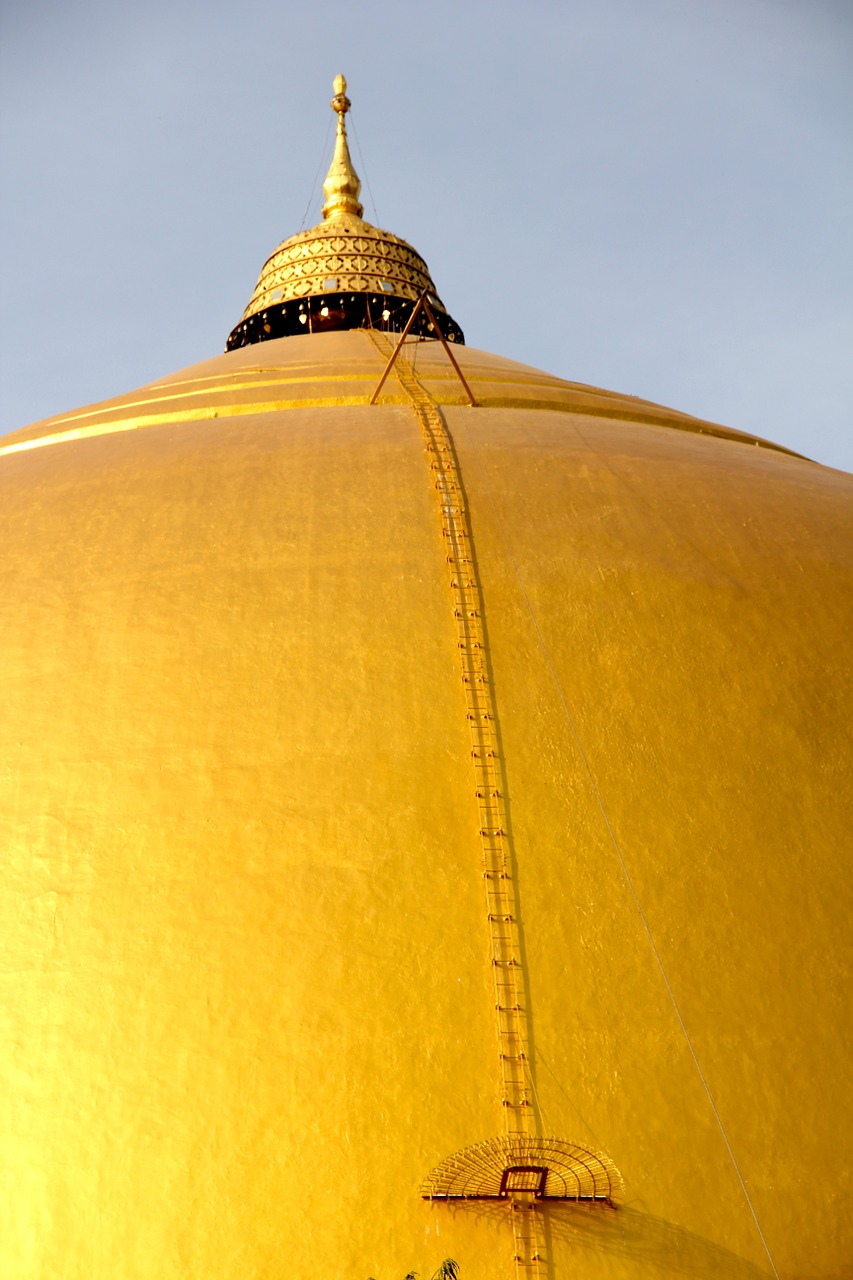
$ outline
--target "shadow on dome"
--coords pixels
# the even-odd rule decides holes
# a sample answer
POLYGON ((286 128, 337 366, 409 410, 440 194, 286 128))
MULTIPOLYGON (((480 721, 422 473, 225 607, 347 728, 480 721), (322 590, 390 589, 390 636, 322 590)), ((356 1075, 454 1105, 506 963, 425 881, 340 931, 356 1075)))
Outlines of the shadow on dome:
MULTIPOLYGON (((664 1219, 624 1205, 604 1210, 599 1205, 578 1203, 543 1203, 539 1208, 546 1259, 553 1258, 555 1244, 563 1255, 567 1245, 578 1255, 589 1252, 594 1259, 620 1258, 644 1265, 656 1274, 689 1277, 703 1277, 707 1280, 766 1280, 767 1272, 721 1245, 664 1219)), ((507 1205, 484 1201, 467 1201, 465 1206, 449 1204, 442 1211, 451 1214, 471 1215, 509 1229, 510 1221, 507 1205)), ((825 1280, 849 1280, 849 1276, 841 1275, 821 1278, 825 1280)), ((552 1280, 553 1266, 546 1263, 548 1280, 552 1280)))

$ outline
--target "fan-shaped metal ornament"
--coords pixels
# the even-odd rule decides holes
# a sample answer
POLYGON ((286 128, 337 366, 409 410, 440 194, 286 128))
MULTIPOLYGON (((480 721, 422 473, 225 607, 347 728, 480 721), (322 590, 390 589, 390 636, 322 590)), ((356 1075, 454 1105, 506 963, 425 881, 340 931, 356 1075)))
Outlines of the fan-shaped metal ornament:
POLYGON ((432 1170, 421 1186, 422 1198, 434 1200, 505 1200, 520 1194, 532 1195, 535 1199, 600 1203, 613 1206, 622 1186, 620 1174, 608 1157, 560 1139, 520 1136, 511 1138, 495 1138, 466 1148, 447 1158, 432 1170))

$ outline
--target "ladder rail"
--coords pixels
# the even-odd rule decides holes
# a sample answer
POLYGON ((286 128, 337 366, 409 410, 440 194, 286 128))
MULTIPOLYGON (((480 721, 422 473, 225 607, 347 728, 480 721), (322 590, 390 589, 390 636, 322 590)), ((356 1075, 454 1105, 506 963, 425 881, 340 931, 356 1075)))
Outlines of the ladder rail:
MULTIPOLYGON (((481 585, 476 560, 469 512, 450 433, 438 409, 403 357, 403 337, 389 356, 383 381, 392 368, 419 422, 432 474, 445 552, 466 718, 470 734, 472 774, 482 862, 490 967, 492 972, 497 1043, 497 1079, 503 1131, 508 1141, 536 1135, 536 1120, 530 1086, 529 1026, 517 888, 513 874, 505 796, 504 768, 499 749, 496 702, 488 670, 481 585)), ((539 1280, 543 1273, 540 1213, 533 1196, 511 1195, 510 1206, 517 1280, 539 1280)), ((381 354, 386 354, 379 334, 368 332, 381 354)))

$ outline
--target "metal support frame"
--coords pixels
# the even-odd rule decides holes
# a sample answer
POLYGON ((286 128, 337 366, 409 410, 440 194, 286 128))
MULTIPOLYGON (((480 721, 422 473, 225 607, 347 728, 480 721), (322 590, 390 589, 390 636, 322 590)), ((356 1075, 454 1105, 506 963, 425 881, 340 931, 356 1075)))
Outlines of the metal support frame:
POLYGON ((397 344, 388 361, 377 386, 369 402, 370 406, 376 404, 380 392, 395 363, 405 341, 412 328, 419 313, 423 310, 434 331, 437 335, 466 393, 470 406, 477 407, 477 402, 446 339, 443 334, 428 300, 427 291, 424 290, 416 303, 397 344))

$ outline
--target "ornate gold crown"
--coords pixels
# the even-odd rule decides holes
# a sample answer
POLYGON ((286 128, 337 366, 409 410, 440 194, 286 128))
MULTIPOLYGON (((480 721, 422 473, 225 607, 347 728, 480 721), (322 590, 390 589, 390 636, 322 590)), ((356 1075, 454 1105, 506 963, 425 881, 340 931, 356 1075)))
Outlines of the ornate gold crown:
POLYGON ((359 197, 361 185, 350 158, 344 117, 351 106, 342 74, 335 78, 332 105, 338 116, 335 152, 324 186, 323 222, 282 242, 263 266, 256 288, 241 320, 229 336, 227 350, 270 338, 325 329, 367 327, 401 330, 412 313, 412 306, 425 292, 446 338, 462 344, 465 338, 439 298, 424 259, 405 241, 364 221, 359 197))

